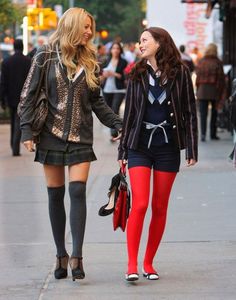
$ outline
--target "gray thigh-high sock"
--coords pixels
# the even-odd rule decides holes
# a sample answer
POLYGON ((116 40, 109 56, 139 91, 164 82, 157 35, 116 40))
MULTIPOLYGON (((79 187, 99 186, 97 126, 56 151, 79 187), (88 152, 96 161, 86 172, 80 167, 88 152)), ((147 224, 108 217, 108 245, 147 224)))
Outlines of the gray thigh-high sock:
POLYGON ((73 249, 72 253, 72 257, 82 257, 82 249, 84 237, 85 228, 86 220, 86 183, 78 181, 74 181, 69 183, 69 192, 71 201, 70 218, 70 222, 72 238, 73 249))
POLYGON ((49 215, 52 229, 53 235, 57 250, 57 256, 61 257, 67 255, 67 252, 65 248, 65 236, 66 216, 64 204, 65 185, 64 185, 60 187, 48 187, 49 207, 49 215))

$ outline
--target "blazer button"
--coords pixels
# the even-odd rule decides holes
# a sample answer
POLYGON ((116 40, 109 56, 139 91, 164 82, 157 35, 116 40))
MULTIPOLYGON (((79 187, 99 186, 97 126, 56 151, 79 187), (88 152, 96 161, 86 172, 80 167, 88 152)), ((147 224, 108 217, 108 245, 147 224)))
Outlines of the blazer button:
POLYGON ((169 102, 166 104, 170 105, 171 103, 171 101, 167 101, 169 102))
POLYGON ((176 127, 176 125, 173 125, 173 129, 177 128, 176 127))
POLYGON ((174 113, 170 113, 170 116, 173 117, 174 115, 174 113))

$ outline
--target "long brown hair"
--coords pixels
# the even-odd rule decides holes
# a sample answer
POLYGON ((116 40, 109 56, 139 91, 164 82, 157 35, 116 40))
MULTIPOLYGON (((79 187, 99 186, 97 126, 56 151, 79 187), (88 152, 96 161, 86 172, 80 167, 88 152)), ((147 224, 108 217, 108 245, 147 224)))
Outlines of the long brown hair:
POLYGON ((118 45, 119 49, 120 49, 119 58, 120 59, 123 53, 123 48, 121 44, 122 43, 117 42, 113 42, 113 43, 110 48, 109 51, 109 61, 112 57, 112 53, 111 52, 114 45, 118 45))
MULTIPOLYGON (((159 72, 161 70, 161 83, 163 84, 166 78, 169 79, 173 78, 176 71, 182 63, 180 54, 172 38, 168 32, 162 28, 158 27, 151 27, 144 30, 143 32, 148 31, 152 36, 159 44, 160 46, 157 51, 155 56, 159 72)), ((135 79, 140 80, 140 75, 146 72, 147 68, 147 59, 143 59, 136 64, 132 71, 131 75, 131 79, 135 79)))

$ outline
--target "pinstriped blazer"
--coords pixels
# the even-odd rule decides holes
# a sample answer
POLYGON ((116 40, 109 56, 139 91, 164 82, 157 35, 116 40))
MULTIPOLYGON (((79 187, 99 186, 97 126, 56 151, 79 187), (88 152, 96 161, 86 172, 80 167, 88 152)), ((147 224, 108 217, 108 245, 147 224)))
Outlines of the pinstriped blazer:
MULTIPOLYGON (((183 64, 176 72, 174 78, 168 81, 166 90, 167 94, 168 111, 170 118, 170 122, 172 127, 174 143, 179 150, 186 149, 186 159, 195 159, 197 162, 198 154, 198 133, 196 109, 196 102, 193 89, 193 86, 189 71, 183 64)), ((146 104, 148 100, 148 91, 149 87, 148 72, 141 75, 141 80, 129 80, 127 88, 126 99, 126 104, 123 123, 122 135, 118 151, 118 159, 127 159, 127 155, 128 149, 137 149, 138 145, 140 132, 146 104)))

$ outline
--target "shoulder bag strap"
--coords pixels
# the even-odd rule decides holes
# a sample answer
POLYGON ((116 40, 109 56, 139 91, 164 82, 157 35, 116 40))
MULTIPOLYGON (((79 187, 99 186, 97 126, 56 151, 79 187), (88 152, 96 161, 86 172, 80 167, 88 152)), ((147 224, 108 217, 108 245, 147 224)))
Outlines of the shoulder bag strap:
MULTIPOLYGON (((48 58, 49 54, 46 52, 43 64, 42 70, 40 76, 39 82, 37 88, 35 96, 36 98, 37 99, 40 93, 40 91, 42 87, 43 79, 46 72, 47 67, 45 67, 46 62, 48 58)), ((46 90, 46 94, 47 92, 47 86, 45 87, 46 90)), ((46 50, 47 52, 47 47, 46 50)), ((45 84, 47 85, 47 83, 45 84)))

